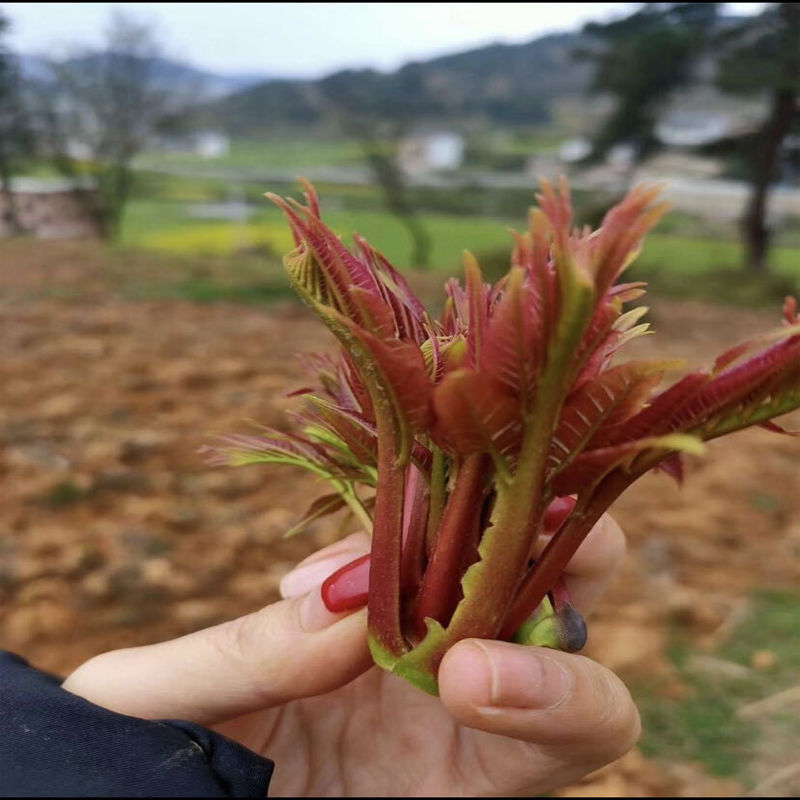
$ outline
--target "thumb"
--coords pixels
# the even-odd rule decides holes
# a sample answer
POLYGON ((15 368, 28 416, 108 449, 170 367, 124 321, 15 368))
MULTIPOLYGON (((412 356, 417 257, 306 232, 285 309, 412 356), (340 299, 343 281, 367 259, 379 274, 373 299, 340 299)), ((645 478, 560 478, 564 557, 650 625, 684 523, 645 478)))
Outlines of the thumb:
POLYGON ((563 763, 573 762, 583 773, 620 757, 634 745, 641 730, 639 715, 628 691, 620 680, 607 669, 583 656, 548 649, 472 639, 460 642, 445 655, 439 674, 442 701, 457 720, 471 727, 532 743, 548 752, 555 752, 563 763))
POLYGON ((246 616, 163 643, 109 652, 88 660, 66 679, 63 688, 96 704, 124 714, 145 718, 177 718, 209 725, 246 713, 278 705, 298 698, 329 692, 351 681, 371 665, 366 642, 366 616, 363 610, 350 614, 333 614, 324 607, 319 586, 328 575, 368 550, 366 537, 355 535, 311 556, 284 579, 281 589, 288 598, 246 616))

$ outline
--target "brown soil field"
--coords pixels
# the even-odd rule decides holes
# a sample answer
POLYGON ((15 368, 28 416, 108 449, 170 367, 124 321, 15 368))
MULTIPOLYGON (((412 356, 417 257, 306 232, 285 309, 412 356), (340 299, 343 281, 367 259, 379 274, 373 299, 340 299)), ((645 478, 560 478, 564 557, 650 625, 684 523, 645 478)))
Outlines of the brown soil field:
MULTIPOLYGON (((330 349, 328 334, 302 307, 287 303, 262 308, 226 304, 198 305, 175 301, 131 302, 109 290, 99 263, 80 247, 26 245, 0 245, 0 645, 62 675, 98 651, 170 638, 253 610, 275 599, 278 578, 298 560, 333 537, 335 525, 323 520, 302 537, 281 538, 317 490, 313 480, 288 468, 256 466, 236 469, 209 466, 198 451, 217 434, 246 431, 249 419, 268 425, 285 425, 284 413, 298 402, 284 395, 303 381, 295 354, 330 349)), ((683 689, 664 655, 670 629, 680 628, 706 649, 731 632, 752 588, 800 586, 800 441, 756 429, 712 444, 706 457, 690 461, 686 483, 679 489, 665 475, 650 475, 628 491, 613 510, 629 537, 629 554, 616 586, 590 621, 589 654, 624 675, 663 673, 665 693, 683 689)), ((655 299, 650 316, 658 335, 637 342, 638 354, 684 356, 692 363, 706 363, 725 346, 777 323, 778 314, 655 299)), ((561 794, 577 796, 737 795, 736 782, 711 778, 697 764, 667 765, 650 762, 638 751, 561 794)))

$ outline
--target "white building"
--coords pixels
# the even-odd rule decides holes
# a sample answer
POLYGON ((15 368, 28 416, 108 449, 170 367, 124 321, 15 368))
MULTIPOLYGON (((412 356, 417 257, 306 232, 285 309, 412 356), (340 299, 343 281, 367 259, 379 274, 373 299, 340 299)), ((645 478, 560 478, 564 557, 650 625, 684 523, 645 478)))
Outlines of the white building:
POLYGON ((157 141, 156 145, 161 151, 176 153, 187 153, 199 156, 204 159, 213 159, 226 156, 230 151, 230 138, 222 132, 211 130, 200 130, 183 135, 164 137, 157 141))
POLYGON ((463 164, 465 146, 464 139, 460 134, 449 132, 431 132, 433 133, 416 134, 405 138, 400 145, 397 158, 400 168, 406 173, 411 175, 442 171, 451 171, 459 168, 463 164))
POLYGON ((736 132, 736 126, 730 116, 723 113, 691 110, 673 110, 665 115, 656 125, 654 132, 657 139, 666 146, 679 147, 699 147, 719 141, 736 132))
POLYGON ((205 159, 210 159, 223 157, 228 155, 230 150, 230 140, 228 136, 216 131, 206 130, 197 132, 193 137, 195 153, 205 159))

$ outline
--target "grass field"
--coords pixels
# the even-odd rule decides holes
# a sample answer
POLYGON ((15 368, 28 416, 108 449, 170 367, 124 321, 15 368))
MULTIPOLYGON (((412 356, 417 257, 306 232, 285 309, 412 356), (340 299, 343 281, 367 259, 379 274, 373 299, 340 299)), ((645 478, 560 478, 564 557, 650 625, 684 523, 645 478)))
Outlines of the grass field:
MULTIPOLYGON (((246 224, 241 225, 222 220, 193 220, 185 215, 180 203, 144 202, 132 203, 127 213, 121 243, 177 253, 197 253, 232 254, 235 250, 262 247, 283 255, 291 246, 292 240, 282 214, 264 200, 264 208, 253 215, 246 224)), ((430 214, 423 217, 432 241, 431 267, 439 271, 458 270, 462 251, 468 249, 478 253, 511 247, 512 238, 508 230, 513 224, 489 219, 430 214)), ((354 231, 366 237, 392 261, 402 268, 409 267, 411 244, 401 222, 383 211, 334 209, 324 214, 327 223, 346 238, 354 231)))
POLYGON ((222 168, 251 168, 255 170, 271 168, 297 168, 317 166, 335 166, 358 163, 363 156, 357 142, 343 139, 307 139, 286 137, 259 141, 233 141, 228 154, 207 161, 192 153, 155 151, 142 154, 137 160, 137 166, 142 169, 176 166, 196 166, 211 165, 222 168))
MULTIPOLYGON (((766 278, 742 274, 743 251, 739 242, 690 228, 692 235, 679 234, 680 226, 667 220, 666 232, 653 231, 630 274, 650 282, 653 289, 674 296, 690 296, 711 300, 730 301, 745 305, 773 303, 788 291, 800 291, 800 247, 778 246, 772 252, 772 274, 766 278)), ((177 255, 191 255, 225 257, 243 253, 271 255, 275 261, 292 247, 292 240, 281 213, 264 200, 263 206, 243 224, 222 220, 199 220, 188 217, 186 202, 166 199, 131 202, 124 222, 122 244, 177 255)), ((460 274, 462 251, 469 250, 477 255, 488 277, 494 279, 506 270, 512 239, 508 229, 524 227, 524 217, 514 220, 431 213, 421 215, 431 239, 431 270, 448 274, 460 274)), ((369 204, 370 195, 361 190, 352 198, 346 194, 337 196, 324 216, 329 225, 347 240, 352 231, 362 234, 402 270, 410 268, 411 241, 400 220, 383 211, 359 207, 369 204), (354 199, 359 208, 345 207, 354 199)), ((235 278, 237 258, 230 259, 230 268, 235 278)), ((206 196, 198 189, 197 201, 206 196)))
MULTIPOLYGON (((273 137, 269 139, 233 142, 228 155, 206 161, 190 153, 146 153, 138 159, 136 198, 128 206, 123 226, 122 245, 179 255, 223 258, 244 253, 275 256, 276 262, 293 244, 282 215, 261 196, 264 189, 296 195, 298 186, 272 182, 268 187, 241 180, 237 186, 220 177, 199 178, 156 172, 168 167, 212 168, 257 174, 259 170, 303 171, 306 167, 357 165, 364 163, 358 143, 340 138, 273 137), (248 201, 254 212, 245 223, 190 217, 189 205, 225 202, 232 194, 248 201)), ((754 305, 773 303, 788 291, 800 292, 800 225, 785 226, 772 253, 771 274, 765 278, 742 273, 743 253, 735 224, 717 223, 673 211, 650 236, 631 274, 664 294, 754 305)), ((476 254, 490 280, 505 272, 512 243, 508 228, 523 228, 528 204, 533 200, 534 191, 465 189, 457 191, 446 189, 412 189, 408 194, 431 238, 431 270, 458 275, 464 249, 476 254)), ((401 222, 384 211, 382 198, 376 187, 356 185, 318 185, 326 222, 346 239, 354 231, 359 232, 401 269, 411 269, 412 244, 401 222)), ((545 127, 499 134, 489 138, 468 138, 467 150, 475 159, 516 158, 553 149, 563 138, 563 131, 545 127)), ((574 192, 579 219, 599 220, 606 201, 593 193, 574 192)), ((237 259, 231 259, 232 281, 236 282, 237 259)))
POLYGON ((703 763, 712 774, 738 778, 746 785, 763 784, 765 796, 769 796, 769 763, 784 764, 787 754, 795 752, 800 730, 800 716, 797 712, 798 691, 782 693, 800 685, 800 650, 797 646, 796 633, 800 619, 798 595, 786 592, 762 591, 754 597, 748 613, 729 640, 714 652, 701 657, 679 637, 673 642, 671 660, 685 688, 684 697, 678 701, 660 696, 657 685, 638 684, 633 690, 642 711, 645 733, 642 743, 644 753, 674 762, 689 761, 703 763))

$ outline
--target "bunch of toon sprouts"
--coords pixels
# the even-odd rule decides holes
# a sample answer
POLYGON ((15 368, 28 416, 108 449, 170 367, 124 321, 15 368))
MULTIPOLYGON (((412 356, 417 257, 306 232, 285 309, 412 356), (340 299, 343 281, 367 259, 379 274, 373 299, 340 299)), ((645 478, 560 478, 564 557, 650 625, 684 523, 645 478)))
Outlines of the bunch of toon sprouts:
POLYGON ((282 463, 310 469, 330 490, 311 505, 300 524, 347 507, 373 535, 371 553, 334 573, 323 586, 324 600, 333 611, 367 605, 370 648, 376 663, 435 694, 437 668, 447 648, 466 637, 497 638, 576 650, 584 644, 585 626, 571 605, 561 572, 584 538, 621 491, 654 467, 682 480, 682 453, 701 454, 704 441, 756 424, 785 433, 772 419, 800 406, 800 320, 794 298, 785 300, 783 326, 722 353, 709 370, 693 370, 664 390, 657 389, 665 371, 679 367, 675 361, 619 361, 624 345, 647 331, 644 307, 624 308, 643 295, 643 283, 617 283, 664 210, 653 187, 636 187, 606 215, 599 230, 575 229, 568 189, 563 180, 557 190, 545 182, 527 232, 516 235, 508 274, 492 286, 485 282, 475 258, 465 255, 465 282, 447 281, 445 308, 437 320, 428 314, 403 277, 379 251, 357 236, 352 251, 322 222, 316 193, 306 184, 305 204, 270 196, 285 212, 297 246, 283 260, 293 286, 340 342, 337 357, 308 357, 318 388, 300 391, 305 403, 294 432, 267 431, 261 436, 229 436, 217 451, 229 464, 282 463), (535 545, 544 532, 551 536, 541 554, 535 545))

